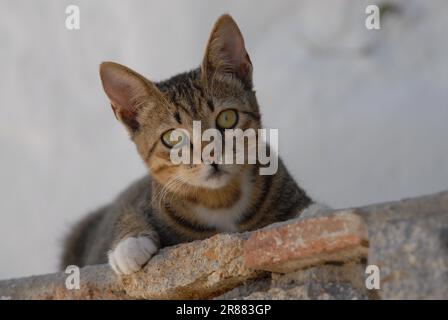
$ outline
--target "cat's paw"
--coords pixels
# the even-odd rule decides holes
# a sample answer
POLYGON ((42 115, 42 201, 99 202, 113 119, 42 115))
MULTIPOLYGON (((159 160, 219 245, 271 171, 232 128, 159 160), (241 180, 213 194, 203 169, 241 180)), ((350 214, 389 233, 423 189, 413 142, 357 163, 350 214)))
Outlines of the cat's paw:
POLYGON ((127 275, 135 272, 141 269, 141 267, 158 251, 157 245, 150 239, 146 237, 130 237, 120 241, 116 247, 108 253, 108 257, 109 263, 113 270, 119 275, 127 275))

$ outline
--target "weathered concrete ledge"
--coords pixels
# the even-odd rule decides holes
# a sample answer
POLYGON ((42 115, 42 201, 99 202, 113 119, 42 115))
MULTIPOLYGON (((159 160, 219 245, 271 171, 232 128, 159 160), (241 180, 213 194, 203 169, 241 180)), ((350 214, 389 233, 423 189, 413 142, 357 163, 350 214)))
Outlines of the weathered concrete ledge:
POLYGON ((153 299, 195 299, 212 298, 243 283, 247 280, 255 278, 262 272, 245 267, 243 246, 245 241, 245 234, 219 234, 206 240, 193 242, 177 246, 164 250, 153 258, 141 272, 123 278, 122 282, 126 292, 134 298, 153 299))
POLYGON ((0 281, 0 299, 43 300, 82 299, 129 299, 120 283, 115 275, 108 265, 99 265, 95 266, 90 266, 80 269, 80 289, 68 290, 65 285, 68 274, 62 273, 57 273, 0 281))
POLYGON ((80 269, 80 289, 68 290, 65 284, 68 274, 59 273, 0 281, 0 298, 7 299, 202 299, 215 297, 243 283, 247 280, 260 276, 263 272, 247 268, 244 262, 243 245, 247 234, 219 234, 208 239, 165 248, 152 258, 142 270, 132 275, 119 278, 112 272, 108 265, 90 266, 80 269))
POLYGON ((320 212, 315 215, 275 224, 254 232, 241 234, 221 234, 202 241, 198 241, 162 249, 141 271, 119 279, 107 265, 91 266, 80 269, 80 289, 68 290, 65 285, 68 274, 58 273, 0 281, 0 299, 247 299, 448 299, 448 191, 439 194, 353 209, 320 212), (377 265, 380 271, 380 289, 368 290, 365 285, 366 265, 377 265))
POLYGON ((328 216, 291 221, 273 228, 267 228, 254 232, 245 244, 245 255, 246 267, 280 273, 286 273, 329 262, 346 262, 352 260, 368 259, 368 241, 367 228, 360 216, 353 211, 341 211, 328 216))

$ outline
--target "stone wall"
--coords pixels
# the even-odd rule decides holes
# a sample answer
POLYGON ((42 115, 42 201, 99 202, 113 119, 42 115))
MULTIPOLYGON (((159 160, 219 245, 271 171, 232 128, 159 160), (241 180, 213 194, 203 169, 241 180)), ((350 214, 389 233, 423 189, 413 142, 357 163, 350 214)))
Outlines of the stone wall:
POLYGON ((263 229, 244 234, 220 234, 208 239, 165 248, 152 258, 142 271, 118 279, 107 265, 89 266, 80 270, 80 289, 68 290, 65 285, 67 274, 59 273, 0 281, 0 299, 233 299, 448 299, 448 191, 434 195, 352 209, 319 211, 313 215, 271 225, 263 229), (366 267, 375 264, 379 269, 380 289, 367 289, 366 284, 366 267))

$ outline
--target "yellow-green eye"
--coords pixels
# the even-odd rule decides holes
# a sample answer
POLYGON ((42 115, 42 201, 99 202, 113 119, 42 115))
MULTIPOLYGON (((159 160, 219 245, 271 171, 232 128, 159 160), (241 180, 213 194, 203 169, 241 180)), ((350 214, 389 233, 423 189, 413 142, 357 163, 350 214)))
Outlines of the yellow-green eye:
POLYGON ((224 129, 231 129, 235 127, 239 119, 238 118, 238 114, 236 110, 232 109, 228 109, 219 113, 218 117, 216 119, 216 123, 219 128, 224 129))
POLYGON ((185 142, 186 138, 186 137, 182 130, 178 129, 172 129, 167 131, 162 135, 161 139, 165 146, 169 148, 171 148, 177 145, 179 145, 179 146, 185 142))

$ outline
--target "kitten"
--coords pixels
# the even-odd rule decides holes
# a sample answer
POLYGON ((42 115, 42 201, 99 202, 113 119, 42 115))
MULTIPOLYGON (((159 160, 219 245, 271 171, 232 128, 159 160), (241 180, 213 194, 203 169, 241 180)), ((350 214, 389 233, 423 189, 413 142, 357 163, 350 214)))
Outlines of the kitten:
POLYGON ((273 175, 259 175, 260 164, 173 164, 170 160, 170 142, 165 135, 173 129, 182 128, 191 132, 193 120, 199 120, 204 127, 246 128, 261 129, 260 113, 252 82, 252 65, 239 28, 229 15, 223 15, 217 20, 210 35, 202 65, 198 68, 158 83, 153 83, 137 73, 119 64, 109 62, 101 63, 100 74, 102 83, 116 117, 123 123, 151 174, 133 184, 112 203, 90 214, 76 226, 67 239, 62 263, 62 267, 72 264, 81 266, 108 262, 117 274, 129 274, 137 271, 162 247, 209 237, 220 232, 239 232, 256 229, 278 221, 286 220, 296 216, 313 203, 303 190, 298 186, 279 159, 277 172, 273 175))

